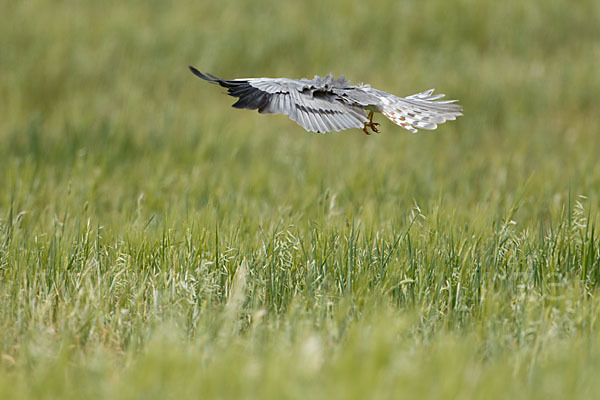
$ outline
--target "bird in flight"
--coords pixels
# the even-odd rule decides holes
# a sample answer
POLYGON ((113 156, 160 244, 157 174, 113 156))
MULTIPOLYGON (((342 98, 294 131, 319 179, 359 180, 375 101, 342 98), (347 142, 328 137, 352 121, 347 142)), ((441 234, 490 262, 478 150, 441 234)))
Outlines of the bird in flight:
POLYGON ((368 85, 351 86, 344 76, 336 80, 331 73, 324 77, 315 76, 313 80, 303 79, 275 78, 254 78, 227 80, 216 77, 208 73, 202 73, 190 65, 190 71, 200 78, 228 89, 228 94, 239 99, 232 107, 243 109, 258 110, 259 113, 283 113, 308 131, 324 133, 355 128, 362 129, 364 133, 379 132, 377 123, 373 121, 373 111, 380 112, 397 125, 414 133, 419 129, 433 130, 440 124, 462 115, 462 106, 455 104, 456 100, 440 100, 444 94, 433 94, 433 89, 403 98, 372 88, 368 85))

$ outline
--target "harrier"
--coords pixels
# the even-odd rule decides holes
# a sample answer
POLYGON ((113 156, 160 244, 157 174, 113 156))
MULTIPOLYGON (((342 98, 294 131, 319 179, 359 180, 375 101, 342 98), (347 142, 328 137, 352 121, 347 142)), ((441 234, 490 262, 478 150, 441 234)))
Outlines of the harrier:
POLYGON ((197 76, 211 83, 219 85, 228 89, 228 94, 239 99, 232 107, 256 110, 260 113, 281 113, 287 115, 306 130, 321 133, 357 128, 362 129, 365 134, 370 134, 369 129, 374 132, 379 132, 377 123, 373 121, 373 111, 380 112, 393 122, 407 130, 416 133, 418 129, 434 130, 440 124, 462 115, 462 106, 455 104, 456 100, 440 101, 444 94, 433 94, 433 89, 403 98, 372 88, 368 85, 351 86, 344 76, 336 80, 331 73, 324 77, 315 76, 313 80, 303 79, 273 78, 256 78, 225 80, 206 73, 204 74, 190 66, 190 70, 197 76))

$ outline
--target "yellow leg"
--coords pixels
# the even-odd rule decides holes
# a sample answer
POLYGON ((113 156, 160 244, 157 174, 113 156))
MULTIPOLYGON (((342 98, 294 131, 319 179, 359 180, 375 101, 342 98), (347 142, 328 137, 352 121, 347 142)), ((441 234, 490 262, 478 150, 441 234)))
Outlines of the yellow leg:
POLYGON ((369 128, 374 132, 379 132, 378 128, 377 130, 378 123, 373 122, 373 113, 371 110, 368 115, 369 121, 364 123, 363 132, 368 135, 370 135, 367 128, 369 128))

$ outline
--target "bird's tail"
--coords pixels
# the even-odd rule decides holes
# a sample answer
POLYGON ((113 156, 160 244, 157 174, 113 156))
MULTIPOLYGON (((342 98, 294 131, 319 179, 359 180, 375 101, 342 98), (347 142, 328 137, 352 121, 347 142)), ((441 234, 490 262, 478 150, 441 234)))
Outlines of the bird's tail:
POLYGON ((448 120, 455 120, 457 116, 462 116, 462 106, 454 103, 458 100, 451 100, 437 101, 445 96, 442 94, 433 95, 434 88, 430 90, 412 95, 405 98, 396 97, 395 101, 382 107, 381 112, 389 119, 396 124, 416 134, 418 129, 424 129, 431 130, 436 129, 438 124, 441 124, 448 120))

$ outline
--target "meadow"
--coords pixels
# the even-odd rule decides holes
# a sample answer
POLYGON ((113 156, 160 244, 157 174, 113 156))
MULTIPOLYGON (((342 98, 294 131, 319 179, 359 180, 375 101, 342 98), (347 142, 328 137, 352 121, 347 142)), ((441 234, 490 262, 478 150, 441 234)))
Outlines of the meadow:
POLYGON ((502 1, 264 1, 0 1, 0 399, 362 398, 442 398, 535 399, 590 398, 600 391, 600 107, 600 2, 593 0, 502 1), (402 96, 434 88, 463 104, 465 116, 420 134, 410 134, 378 115, 382 133, 366 136, 359 129, 324 135, 308 133, 285 116, 235 110, 223 89, 201 82, 188 71, 188 64, 225 78, 262 76, 299 78, 332 73, 402 96))

